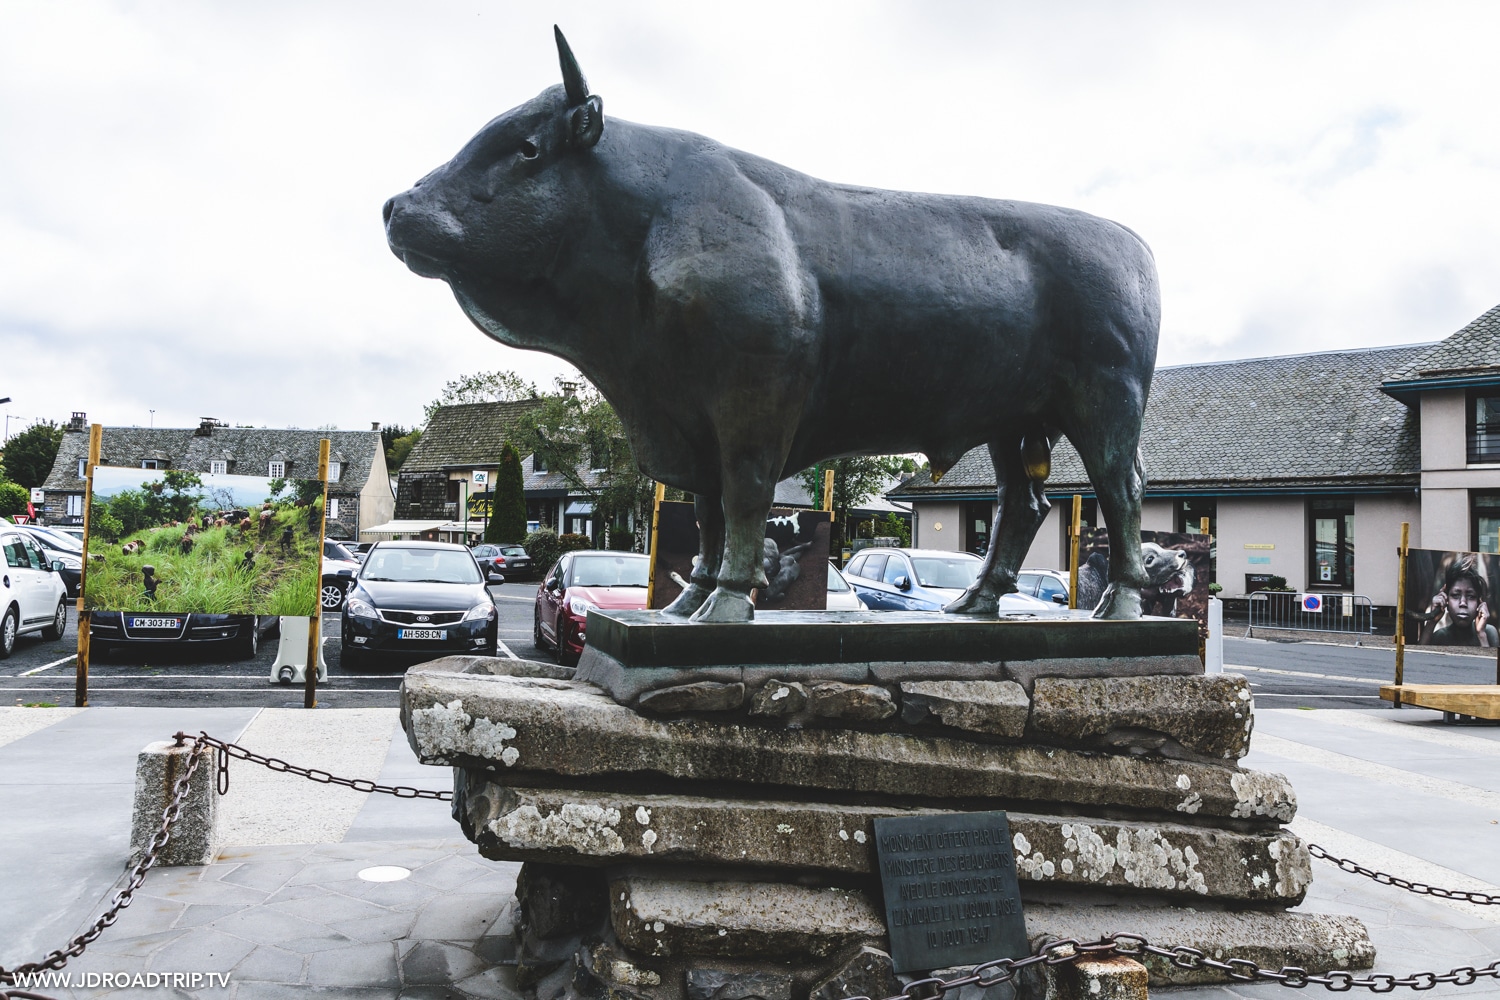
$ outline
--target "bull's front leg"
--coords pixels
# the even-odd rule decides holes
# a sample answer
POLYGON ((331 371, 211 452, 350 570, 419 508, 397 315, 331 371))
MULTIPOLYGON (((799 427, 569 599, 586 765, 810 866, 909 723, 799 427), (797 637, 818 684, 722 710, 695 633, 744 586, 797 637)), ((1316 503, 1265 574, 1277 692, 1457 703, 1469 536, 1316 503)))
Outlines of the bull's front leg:
POLYGON ((723 484, 724 547, 715 590, 692 617, 692 621, 729 622, 751 621, 755 615, 749 594, 753 588, 765 588, 768 584, 763 567, 763 548, 766 522, 774 496, 775 476, 769 469, 758 467, 758 463, 745 462, 732 469, 727 466, 723 484))
POLYGON ((694 494, 694 509, 700 535, 699 553, 691 573, 690 582, 680 595, 663 610, 664 614, 687 618, 699 610, 716 587, 724 548, 724 516, 721 497, 717 494, 694 494))

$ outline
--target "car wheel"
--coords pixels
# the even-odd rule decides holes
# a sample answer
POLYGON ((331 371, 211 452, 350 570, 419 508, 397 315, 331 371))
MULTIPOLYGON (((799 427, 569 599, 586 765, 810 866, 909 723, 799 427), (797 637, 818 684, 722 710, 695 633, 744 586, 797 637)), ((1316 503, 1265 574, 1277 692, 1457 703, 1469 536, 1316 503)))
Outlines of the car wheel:
POLYGON ((555 659, 558 664, 565 667, 575 667, 578 662, 578 656, 571 653, 568 649, 564 627, 561 623, 557 626, 556 639, 555 659))
POLYGON ((4 618, 0 620, 0 659, 8 658, 14 650, 19 632, 19 617, 16 609, 12 607, 5 612, 4 618))
POLYGON ((245 660, 252 659, 258 654, 259 638, 259 630, 256 621, 252 618, 246 635, 235 638, 233 648, 233 655, 235 659, 245 660))
POLYGON ((52 624, 41 630, 41 635, 44 640, 55 641, 62 638, 66 627, 67 617, 65 600, 60 600, 57 607, 52 624))
POLYGON ((345 597, 345 590, 342 584, 335 581, 323 581, 320 593, 320 606, 325 611, 336 611, 342 607, 345 597))
POLYGON ((541 629, 539 611, 534 610, 534 618, 533 641, 535 646, 541 650, 545 650, 545 646, 541 629))

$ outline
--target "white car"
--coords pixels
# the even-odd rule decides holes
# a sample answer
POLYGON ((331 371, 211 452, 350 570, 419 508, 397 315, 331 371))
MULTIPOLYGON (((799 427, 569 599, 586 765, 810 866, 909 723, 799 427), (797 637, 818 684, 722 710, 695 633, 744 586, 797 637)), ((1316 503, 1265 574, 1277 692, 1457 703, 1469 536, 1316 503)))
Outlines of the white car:
POLYGON ((831 611, 860 611, 867 610, 841 572, 830 561, 827 585, 827 591, 825 609, 831 611))
POLYGON ((322 563, 320 598, 321 608, 325 611, 338 611, 342 606, 347 592, 350 588, 361 564, 346 547, 334 539, 325 539, 322 563))
POLYGON ((48 562, 42 550, 27 533, 0 525, 0 549, 4 552, 5 565, 0 571, 0 627, 0 660, 10 656, 20 635, 38 632, 45 641, 61 640, 66 624, 66 588, 56 564, 48 562))

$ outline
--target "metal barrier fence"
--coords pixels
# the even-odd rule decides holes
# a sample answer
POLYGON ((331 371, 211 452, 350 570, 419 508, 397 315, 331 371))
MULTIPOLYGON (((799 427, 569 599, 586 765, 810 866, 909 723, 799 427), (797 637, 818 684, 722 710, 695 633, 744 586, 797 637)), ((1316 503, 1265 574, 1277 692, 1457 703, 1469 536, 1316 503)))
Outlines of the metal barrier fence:
POLYGON ((1260 591, 1249 595, 1247 637, 1252 635, 1255 627, 1278 630, 1362 634, 1374 634, 1374 609, 1370 599, 1363 596, 1343 594, 1310 594, 1260 591))

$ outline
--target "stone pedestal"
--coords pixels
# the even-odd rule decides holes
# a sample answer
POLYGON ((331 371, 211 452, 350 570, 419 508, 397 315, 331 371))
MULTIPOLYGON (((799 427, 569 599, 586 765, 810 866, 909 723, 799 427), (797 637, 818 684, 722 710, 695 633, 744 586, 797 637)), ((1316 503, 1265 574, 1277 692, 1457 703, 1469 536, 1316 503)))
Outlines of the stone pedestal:
MULTIPOLYGON (((519 911, 522 977, 540 999, 615 994, 643 1000, 821 1000, 897 993, 875 860, 874 820, 938 812, 1007 810, 1030 941, 1134 930, 1162 943, 1314 969, 1369 967, 1374 951, 1357 919, 1286 912, 1302 900, 1311 876, 1307 847, 1287 829, 1296 801, 1286 778, 1239 768, 1253 725, 1251 690, 1238 675, 1202 675, 1193 621, 1100 622, 1075 614, 984 622, 931 615, 770 613, 739 625, 687 625, 648 612, 590 615, 588 646, 574 678, 522 662, 453 657, 408 671, 403 688, 403 725, 420 760, 455 767, 455 817, 485 857, 526 861, 519 911)), ((1146 985, 1201 981, 1202 974, 1150 963, 1030 979, 959 1000, 1007 1000, 1016 989, 1030 998, 1096 989, 1134 996, 1146 985)))

